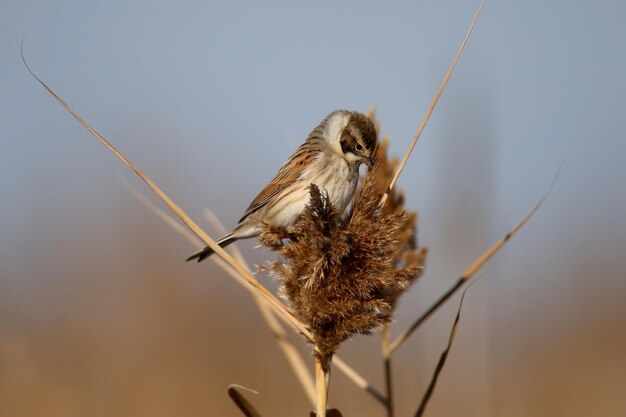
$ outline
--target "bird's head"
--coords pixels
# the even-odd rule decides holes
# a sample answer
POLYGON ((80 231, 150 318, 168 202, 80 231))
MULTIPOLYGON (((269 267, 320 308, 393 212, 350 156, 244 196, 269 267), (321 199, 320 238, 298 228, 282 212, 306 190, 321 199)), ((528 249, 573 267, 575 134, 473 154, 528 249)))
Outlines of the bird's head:
POLYGON ((363 163, 370 167, 372 166, 377 137, 375 126, 372 121, 367 115, 357 112, 342 110, 337 110, 329 115, 325 120, 326 129, 325 136, 330 145, 349 162, 347 163, 359 165, 363 163))

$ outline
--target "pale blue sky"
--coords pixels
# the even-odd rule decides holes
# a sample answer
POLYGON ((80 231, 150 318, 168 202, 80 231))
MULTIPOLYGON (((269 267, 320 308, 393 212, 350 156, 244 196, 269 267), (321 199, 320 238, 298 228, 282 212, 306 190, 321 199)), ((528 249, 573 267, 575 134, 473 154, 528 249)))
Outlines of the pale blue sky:
MULTIPOLYGON (((363 2, 353 1, 282 2, 1 0, 0 15, 0 303, 10 323, 62 315, 62 306, 47 311, 49 305, 64 304, 77 283, 86 292, 99 278, 70 279, 75 263, 95 258, 100 269, 132 261, 139 251, 144 262, 163 262, 183 282, 193 268, 182 262, 194 249, 153 218, 120 183, 119 175, 135 179, 31 78, 20 60, 19 47, 25 34, 25 54, 33 70, 91 124, 118 147, 197 220, 204 207, 212 208, 228 226, 233 226, 248 202, 324 115, 337 108, 360 110, 376 105, 383 132, 392 138, 391 154, 404 153, 468 27, 478 2, 460 1, 363 2)), ((405 301, 406 306, 426 304, 486 248, 525 214, 545 190, 562 161, 562 176, 544 208, 492 264, 477 300, 475 324, 486 342, 477 342, 474 371, 489 381, 508 356, 507 340, 523 341, 525 337, 501 333, 523 322, 548 334, 568 320, 565 314, 598 307, 598 317, 624 315, 626 232, 626 126, 624 122, 626 87, 626 3, 622 1, 488 1, 474 33, 400 181, 410 208, 420 210, 420 241, 431 248, 424 288, 405 301)), ((488 394, 493 408, 475 405, 476 415, 509 410, 488 394)), ((399 325, 406 325, 416 311, 409 307, 400 310, 399 325)), ((243 245, 253 260, 261 263, 267 254, 243 245)))

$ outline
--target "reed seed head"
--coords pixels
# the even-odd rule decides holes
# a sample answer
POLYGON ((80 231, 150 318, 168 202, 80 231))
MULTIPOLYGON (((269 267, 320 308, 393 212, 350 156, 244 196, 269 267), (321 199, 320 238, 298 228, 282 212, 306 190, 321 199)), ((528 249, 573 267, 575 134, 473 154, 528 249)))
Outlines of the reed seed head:
POLYGON ((378 205, 394 171, 393 164, 387 160, 386 150, 387 140, 378 146, 374 165, 361 180, 360 187, 355 194, 347 219, 340 220, 326 193, 314 185, 310 187, 310 202, 297 222, 287 229, 267 227, 261 238, 261 243, 279 252, 280 258, 268 267, 281 283, 281 294, 288 302, 291 309, 307 326, 314 336, 316 354, 326 362, 341 344, 355 334, 366 334, 391 321, 397 298, 422 274, 426 250, 417 248, 416 235, 417 213, 404 211, 404 199, 400 193, 392 193, 384 207, 379 210, 378 205))

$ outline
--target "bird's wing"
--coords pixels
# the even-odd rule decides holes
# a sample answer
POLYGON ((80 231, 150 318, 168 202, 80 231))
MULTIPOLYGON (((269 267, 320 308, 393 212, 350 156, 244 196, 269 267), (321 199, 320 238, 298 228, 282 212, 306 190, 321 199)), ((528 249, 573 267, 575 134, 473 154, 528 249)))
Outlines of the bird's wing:
POLYGON ((316 160, 320 153, 320 148, 308 142, 306 142, 299 147, 280 169, 276 175, 265 187, 252 202, 242 217, 239 223, 243 222, 249 216, 263 207, 270 201, 284 190, 296 182, 301 176, 304 171, 316 160))

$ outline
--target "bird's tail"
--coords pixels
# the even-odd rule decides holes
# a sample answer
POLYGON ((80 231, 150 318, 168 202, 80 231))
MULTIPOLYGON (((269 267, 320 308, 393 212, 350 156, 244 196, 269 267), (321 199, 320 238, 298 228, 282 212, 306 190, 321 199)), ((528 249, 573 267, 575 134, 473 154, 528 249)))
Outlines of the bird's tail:
MULTIPOLYGON (((190 261, 196 259, 197 259, 197 262, 200 262, 212 255, 215 252, 208 246, 186 259, 186 261, 190 261)), ((223 237, 216 242, 219 246, 223 248, 239 239, 233 236, 232 233, 223 237)))

